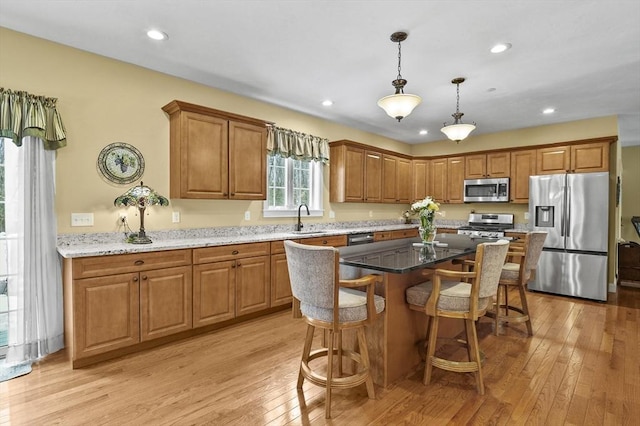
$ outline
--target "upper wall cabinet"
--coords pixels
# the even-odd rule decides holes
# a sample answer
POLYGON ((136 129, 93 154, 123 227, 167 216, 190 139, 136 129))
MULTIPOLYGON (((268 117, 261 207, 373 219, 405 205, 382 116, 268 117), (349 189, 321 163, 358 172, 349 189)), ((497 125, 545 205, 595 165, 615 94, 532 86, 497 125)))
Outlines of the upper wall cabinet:
POLYGON ((494 153, 469 155, 465 156, 465 179, 499 178, 508 177, 510 176, 510 152, 505 151, 494 153))
POLYGON ((430 182, 431 196, 437 201, 443 203, 463 203, 463 189, 465 164, 464 157, 452 157, 436 159, 432 160, 430 166, 430 182))
POLYGON ((420 200, 431 194, 432 191, 430 183, 430 177, 429 173, 430 167, 430 160, 412 160, 413 178, 413 191, 412 196, 413 200, 420 200))
POLYGON ((535 175, 536 167, 536 150, 520 150, 511 153, 510 200, 512 203, 528 203, 529 199, 529 177, 535 175))
POLYGON ((266 127, 268 122, 179 101, 173 101, 162 108, 170 117, 170 198, 216 199, 237 199, 260 200, 266 199, 266 127))
POLYGON ((609 141, 592 143, 560 146, 554 146, 546 148, 541 148, 537 150, 537 174, 577 173, 592 172, 600 172, 609 170, 609 141))
POLYGON ((411 159, 389 154, 352 141, 343 140, 330 143, 330 202, 339 202, 409 203, 411 197, 412 177, 411 159))

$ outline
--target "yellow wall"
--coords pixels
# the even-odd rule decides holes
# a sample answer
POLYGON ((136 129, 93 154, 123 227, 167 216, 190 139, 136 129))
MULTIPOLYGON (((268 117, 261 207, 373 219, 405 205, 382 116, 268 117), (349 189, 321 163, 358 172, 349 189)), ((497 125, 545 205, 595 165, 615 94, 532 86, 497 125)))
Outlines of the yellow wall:
MULTIPOLYGON (((0 27, 0 51, 4 57, 0 77, 0 87, 58 98, 58 107, 67 129, 68 145, 57 153, 56 202, 59 233, 76 232, 109 232, 118 230, 117 220, 122 210, 112 206, 113 200, 129 187, 109 184, 99 177, 96 167, 96 158, 103 147, 114 142, 125 142, 136 146, 145 158, 144 182, 166 196, 169 192, 169 119, 160 108, 175 99, 274 122, 279 126, 335 140, 348 139, 406 154, 433 156, 489 149, 532 145, 615 135, 617 131, 617 119, 612 117, 526 129, 490 135, 473 136, 457 145, 448 141, 413 146, 212 88, 5 29, 0 27), (95 223, 93 227, 70 227, 71 212, 93 212, 95 223)), ((163 229, 265 224, 294 224, 294 218, 262 219, 262 201, 218 200, 188 200, 172 199, 169 208, 152 207, 145 223, 148 231, 163 229), (181 224, 171 224, 171 211, 181 212, 181 224), (244 211, 250 211, 252 221, 243 221, 244 211)), ((329 172, 325 169, 324 217, 314 221, 344 221, 399 218, 406 206, 377 204, 329 203, 328 185, 329 172), (327 219, 329 209, 335 211, 336 219, 327 219)), ((516 222, 523 223, 526 205, 476 204, 442 206, 446 219, 465 219, 472 208, 480 212, 496 211, 516 214, 516 222)), ((131 208, 127 213, 133 229, 139 225, 131 208)))
POLYGON ((625 147, 621 149, 622 167, 622 180, 621 215, 621 228, 620 237, 626 241, 634 241, 640 243, 640 238, 633 227, 630 220, 632 216, 640 216, 640 146, 633 146, 631 147, 625 147))

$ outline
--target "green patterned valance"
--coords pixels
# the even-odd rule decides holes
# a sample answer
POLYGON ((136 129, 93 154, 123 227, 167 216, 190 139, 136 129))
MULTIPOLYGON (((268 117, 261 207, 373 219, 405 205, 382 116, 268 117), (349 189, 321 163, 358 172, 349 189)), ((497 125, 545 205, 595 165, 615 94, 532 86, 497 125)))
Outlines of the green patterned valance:
POLYGON ((21 146, 23 137, 31 136, 43 139, 45 149, 54 150, 66 146, 66 136, 62 120, 57 111, 56 106, 57 99, 34 95, 21 91, 14 92, 8 89, 0 88, 0 137, 10 138, 17 146, 21 146))
POLYGON ((319 161, 327 165, 329 161, 329 150, 328 139, 302 133, 291 130, 279 128, 275 126, 269 126, 267 137, 267 150, 269 154, 278 154, 285 158, 290 157, 300 160, 308 160, 319 161))

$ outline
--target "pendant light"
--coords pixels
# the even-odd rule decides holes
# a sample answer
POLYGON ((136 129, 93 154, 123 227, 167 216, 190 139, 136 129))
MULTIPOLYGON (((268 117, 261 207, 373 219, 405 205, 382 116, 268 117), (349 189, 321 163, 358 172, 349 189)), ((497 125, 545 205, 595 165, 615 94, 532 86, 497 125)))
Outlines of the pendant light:
POLYGON ((403 32, 396 32, 391 35, 390 40, 398 43, 398 74, 396 79, 391 83, 395 88, 395 94, 383 97, 377 103, 389 116, 396 119, 400 122, 402 118, 406 117, 412 112, 414 108, 423 101, 420 96, 409 94, 404 94, 403 88, 407 84, 407 80, 403 79, 401 75, 401 42, 407 39, 407 33, 403 32))
POLYGON ((459 111, 459 85, 465 81, 465 78, 460 77, 458 78, 454 78, 451 82, 456 85, 457 96, 456 111, 452 116, 454 120, 453 124, 448 125, 445 123, 441 130, 449 139, 458 143, 463 140, 476 128, 475 123, 471 124, 462 124, 461 118, 464 114, 459 111))

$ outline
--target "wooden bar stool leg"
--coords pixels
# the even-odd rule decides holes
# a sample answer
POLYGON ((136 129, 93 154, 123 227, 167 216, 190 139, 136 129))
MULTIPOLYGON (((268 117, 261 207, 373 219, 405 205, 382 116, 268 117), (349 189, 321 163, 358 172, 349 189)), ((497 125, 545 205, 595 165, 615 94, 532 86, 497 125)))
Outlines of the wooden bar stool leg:
POLYGON ((359 351, 361 358, 362 362, 362 366, 367 373, 367 378, 365 382, 368 395, 369 399, 375 399, 375 393, 370 367, 370 362, 367 343, 366 341, 365 332, 363 328, 357 328, 357 334, 359 347, 359 351))
POLYGON ((482 373, 481 360, 478 342, 477 337, 477 333, 474 320, 470 319, 466 319, 465 322, 467 333, 468 344, 470 345, 471 349, 472 356, 470 360, 471 362, 475 362, 477 366, 477 371, 475 371, 476 382, 477 386, 477 390, 480 395, 484 395, 484 386, 482 373))
POLYGON ((426 386, 430 383, 432 370, 433 369, 432 360, 435 353, 436 344, 439 318, 437 316, 431 318, 431 326, 429 332, 429 340, 426 357, 425 364, 425 370, 423 382, 426 386))
POLYGON ((334 341, 335 337, 333 331, 329 331, 328 346, 328 360, 327 367, 326 386, 325 409, 325 418, 331 418, 331 396, 332 386, 333 364, 333 353, 334 341))
POLYGON ((503 285, 498 285, 497 295, 496 306, 495 304, 494 315, 494 333, 497 337, 499 333, 498 329, 500 322, 499 320, 501 303, 501 294, 504 288, 505 293, 506 291, 506 287, 505 289, 503 285))
POLYGON ((308 364, 310 353, 314 335, 315 327, 309 324, 307 327, 307 331, 304 344, 301 362, 298 378, 297 385, 297 389, 301 389, 304 381, 304 377, 302 371, 304 365, 308 364))
POLYGON ((337 333, 337 353, 338 377, 342 377, 343 375, 343 357, 342 336, 342 332, 340 329, 337 333))
POLYGON ((527 330, 529 335, 532 336, 533 334, 531 319, 529 313, 527 300, 526 296, 526 292, 525 287, 521 285, 519 288, 522 310, 523 310, 523 314, 526 315, 526 324, 527 330))

